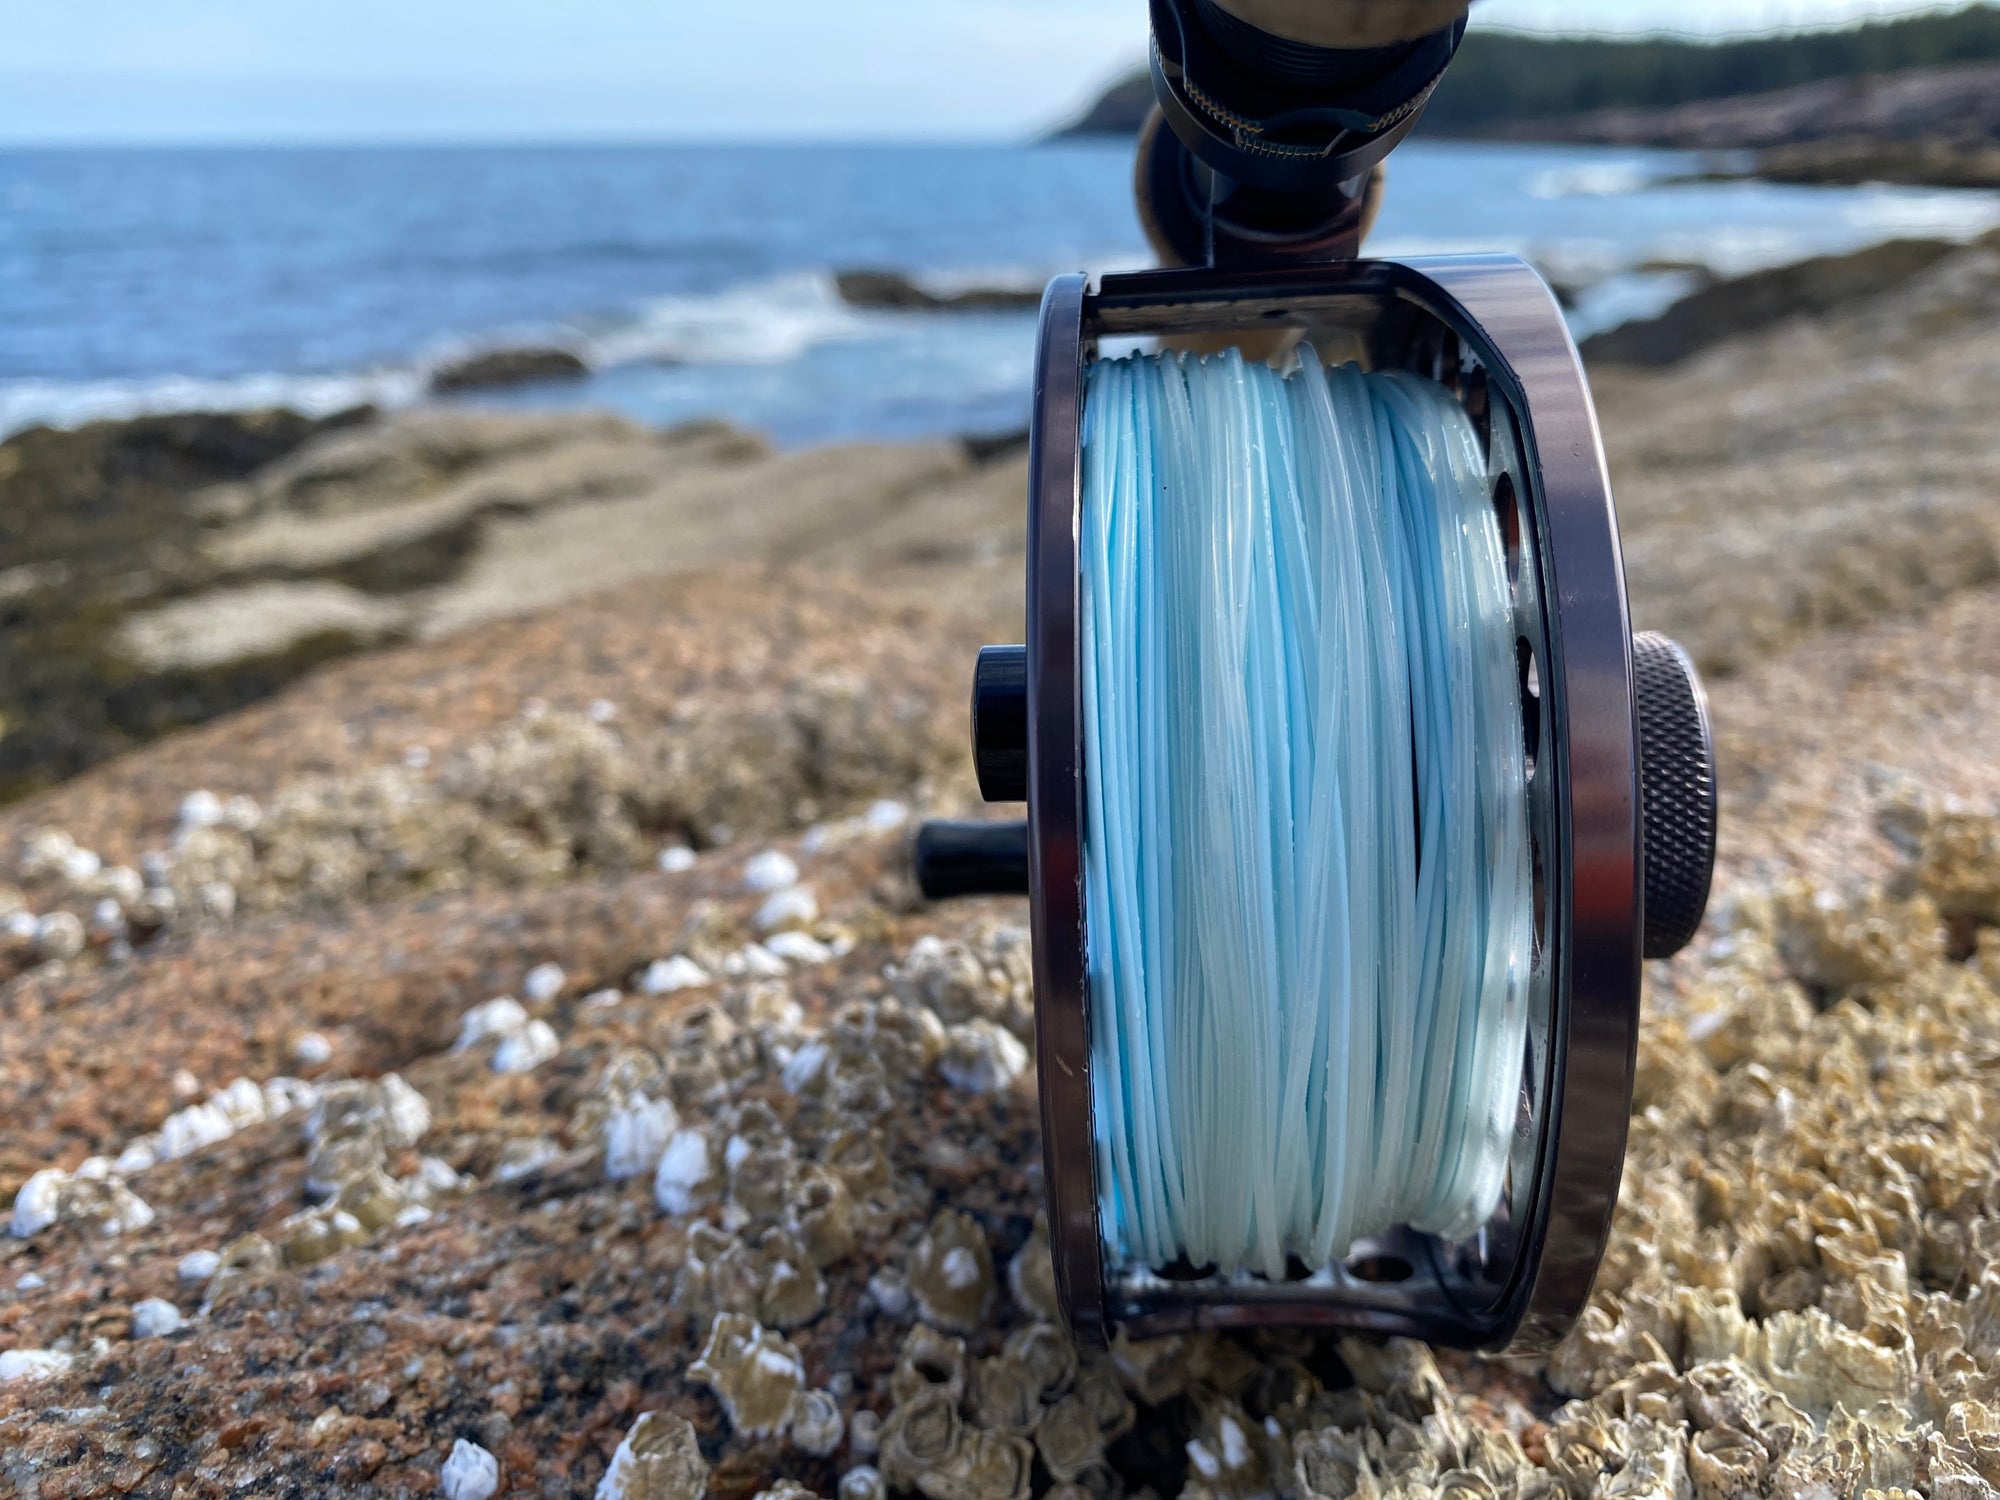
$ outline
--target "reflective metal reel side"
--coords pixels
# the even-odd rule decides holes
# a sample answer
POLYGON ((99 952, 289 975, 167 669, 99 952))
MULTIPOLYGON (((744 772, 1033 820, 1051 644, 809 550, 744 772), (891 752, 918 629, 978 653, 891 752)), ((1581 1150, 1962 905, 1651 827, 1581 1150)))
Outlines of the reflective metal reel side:
POLYGON ((1030 674, 1029 781, 1038 1044, 1052 1245, 1062 1299, 1078 1336, 1101 1341, 1113 1324, 1141 1334, 1208 1326, 1324 1326, 1409 1335, 1462 1346, 1546 1345, 1562 1334, 1585 1300, 1608 1230, 1622 1162, 1637 1023, 1640 844, 1635 720, 1622 568, 1596 426, 1578 359, 1552 294, 1527 266, 1504 256, 1417 262, 1353 262, 1255 272, 1174 271, 1105 278, 1093 296, 1080 276, 1052 283, 1043 305, 1032 434, 1028 603, 1030 674), (1538 862, 1538 939, 1519 1131, 1505 1200, 1490 1224, 1462 1245, 1401 1231, 1356 1246, 1345 1262, 1282 1280, 1107 1266, 1099 1230, 1089 1067, 1088 991, 1080 880, 1083 782, 1078 555, 1083 363, 1099 334, 1244 333, 1290 327, 1357 336, 1375 367, 1406 367, 1452 384, 1487 436, 1489 465, 1516 567, 1516 619, 1531 750, 1530 815, 1538 862))
POLYGON ((1052 281, 1042 299, 1031 422, 1026 620, 1028 629, 1028 813, 1037 1055, 1051 1248, 1058 1291, 1075 1334, 1098 1345, 1107 1339, 1091 1101, 1090 1041, 1082 894, 1083 781, 1078 536, 1081 489, 1085 276, 1072 274, 1052 281))

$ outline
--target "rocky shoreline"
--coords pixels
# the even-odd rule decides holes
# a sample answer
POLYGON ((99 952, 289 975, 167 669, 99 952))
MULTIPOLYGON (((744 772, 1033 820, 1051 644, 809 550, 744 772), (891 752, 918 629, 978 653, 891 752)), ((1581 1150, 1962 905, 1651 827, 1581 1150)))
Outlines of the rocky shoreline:
MULTIPOLYGON (((1713 921, 1693 951, 1650 972, 1631 1154, 1606 1270, 1578 1332, 1549 1359, 1490 1360, 1356 1340, 1208 1336, 1080 1350, 1055 1328, 1041 1195, 1022 902, 924 906, 907 875, 910 826, 976 806, 963 740, 964 676, 978 642, 1019 636, 1022 457, 943 444, 774 455, 741 432, 447 412, 56 434, 0 445, 0 509, 29 537, 69 524, 93 651, 129 652, 134 621, 183 612, 147 649, 228 637, 199 608, 258 587, 338 587, 398 610, 400 640, 287 679, 258 702, 103 761, 0 812, 0 1480, 33 1497, 369 1496, 1005 1500, 1248 1500, 1991 1497, 2000 1486, 2000 1069, 2000 522, 1991 497, 2000 247, 1984 244, 1839 267, 1704 313, 1712 333, 1654 363, 1594 361, 1637 624, 1675 631, 1713 671, 1726 830, 1713 921), (69 503, 109 478, 141 498, 129 537, 69 503)), ((40 576, 15 586, 47 612, 61 587, 40 576)))
MULTIPOLYGON (((0 635, 0 802, 17 798, 132 748, 264 698, 325 663, 397 643, 436 639, 637 578, 672 576, 717 563, 814 559, 847 567, 957 571, 983 599, 1009 599, 1017 588, 988 563, 1019 545, 1024 458, 1018 433, 923 444, 856 444, 804 453, 774 453, 757 436, 708 421, 659 432, 596 413, 504 414, 445 405, 388 414, 362 410, 318 420, 281 412, 152 417, 22 433, 0 443, 0 635)), ((1615 390, 1630 369, 1676 370, 1717 347, 1814 318, 1831 327, 1897 323, 1899 298, 1926 332, 1951 315, 1982 316, 1990 302, 1983 268, 2000 242, 1899 242, 1707 285, 1660 316, 1588 339, 1584 353, 1615 390)), ((1649 473, 1620 481, 1633 545, 1644 546, 1649 473)), ((867 294, 896 304, 922 292, 902 278, 878 277, 867 294)), ((1965 546, 1954 520, 1939 533, 1965 546)), ((1911 563, 1920 578, 1943 560, 1911 563)), ((1988 557, 1983 541, 1961 556, 1988 557)))
MULTIPOLYGON (((1360 1340, 1207 1336, 1079 1351, 1056 1330, 1040 1226, 1033 1076, 1022 1071, 1027 981, 1018 902, 925 909, 909 893, 903 832, 918 811, 964 806, 963 763, 930 784, 884 762, 912 799, 889 807, 867 785, 759 815, 699 852, 656 830, 626 863, 519 888, 475 877, 454 894, 323 893, 258 853, 272 897, 118 953, 58 959, 5 984, 3 1189, 16 1195, 0 1251, 0 1471, 27 1493, 459 1495, 990 1497, 1482 1495, 1544 1500, 1603 1493, 1982 1497, 1998 1478, 1991 1136, 2000 838, 1993 765, 1939 761, 1932 698, 1953 704, 1952 740, 2000 728, 2000 598, 1986 590, 1929 621, 1827 636, 1719 686, 1730 830, 1719 915, 1703 947, 1654 977, 1625 1200, 1592 1311, 1553 1359, 1488 1361, 1360 1340), (1866 751, 1802 727, 1817 716, 1870 733, 1866 751), (1860 817, 1823 846, 1814 819, 1860 817)), ((98 824, 108 858, 162 837, 191 855, 294 802, 269 734, 291 720, 305 745, 321 739, 297 690, 156 778, 143 814, 98 824), (261 783, 260 819, 160 796, 196 770, 222 792, 261 783)), ((436 782, 484 742, 474 716, 532 657, 554 620, 467 638, 450 666, 425 645, 354 663, 327 708, 372 704, 382 667, 421 679, 436 782)), ((958 662, 939 625, 853 595, 800 625, 824 650, 923 699, 919 719, 958 731, 958 662)), ((701 581, 669 621, 633 614, 637 591, 565 622, 697 662, 816 585, 801 577, 701 581)), ((101 801, 83 787, 19 811, 7 833, 75 812, 79 830, 101 801)), ((515 794, 572 806, 561 761, 516 766, 515 794)), ((641 744, 660 709, 630 700, 589 726, 641 744)), ((25 886, 39 905, 83 875, 72 854, 25 886)), ((635 655, 576 687, 646 681, 635 655)), ((408 775, 391 738, 354 761, 408 775)), ((364 864, 398 869, 396 845, 360 838, 364 864)), ((140 777, 172 740, 98 776, 140 777)), ((362 809, 329 803, 318 828, 332 834, 362 809)), ((697 783, 729 786, 726 760, 697 783)))
POLYGON ((1789 89, 1652 110, 1615 107, 1565 119, 1512 123, 1498 133, 1506 139, 1663 148, 1717 154, 1701 175, 1714 180, 1756 180, 1828 186, 1875 182, 1987 190, 2000 185, 2000 64, 1975 63, 1805 84, 1789 89))
MULTIPOLYGON (((1765 93, 1744 94, 1659 108, 1616 106, 1572 114, 1498 120, 1465 139, 1654 148, 1710 154, 1700 176, 1710 180, 1756 180, 1830 186, 1882 183, 1987 190, 2000 185, 2000 63, 1964 63, 1812 82, 1765 93)), ((1152 106, 1151 84, 1142 70, 1114 84, 1056 138, 1135 135, 1152 106)), ((1454 138, 1449 133, 1419 126, 1418 139, 1454 138)))
POLYGON ((434 638, 631 580, 739 559, 787 560, 824 548, 870 564, 964 552, 957 535, 1006 536, 1019 518, 1005 514, 1012 459, 981 460, 962 444, 856 445, 809 454, 773 454, 760 438, 710 422, 658 433, 598 414, 506 415, 443 407, 383 415, 363 411, 316 423, 284 412, 140 419, 63 431, 36 429, 0 443, 0 532, 10 562, 0 579, 0 801, 60 780, 125 749, 264 697, 321 663, 400 641, 434 638))

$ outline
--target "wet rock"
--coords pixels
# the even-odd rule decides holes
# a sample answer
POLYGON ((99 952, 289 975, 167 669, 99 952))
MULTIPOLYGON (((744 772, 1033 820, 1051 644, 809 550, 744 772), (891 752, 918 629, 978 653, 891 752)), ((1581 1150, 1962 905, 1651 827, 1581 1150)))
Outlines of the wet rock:
POLYGON ((1592 362, 1663 365, 1686 359, 1708 346, 1792 318, 1805 318, 1889 292, 1944 259, 1955 248, 1947 242, 1899 239, 1845 254, 1817 257, 1794 264, 1757 270, 1695 291, 1655 318, 1630 322, 1584 340, 1584 357, 1592 362))
POLYGON ((894 271, 856 269, 837 272, 835 280, 841 299, 854 307, 873 310, 918 311, 983 311, 1032 309, 1040 304, 1041 288, 976 287, 947 291, 933 291, 920 286, 908 276, 894 271))
POLYGON ((551 346, 525 346, 481 351, 441 364, 430 376, 430 389, 437 394, 499 388, 552 381, 581 379, 590 372, 587 363, 572 350, 551 346))

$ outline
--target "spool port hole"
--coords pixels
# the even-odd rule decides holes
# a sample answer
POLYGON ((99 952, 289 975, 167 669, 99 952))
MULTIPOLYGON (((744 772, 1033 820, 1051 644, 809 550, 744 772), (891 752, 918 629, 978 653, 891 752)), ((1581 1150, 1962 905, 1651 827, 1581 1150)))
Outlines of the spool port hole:
POLYGON ((1346 1263, 1346 1271, 1357 1279, 1376 1284, 1391 1284, 1406 1281, 1415 1273, 1411 1264, 1400 1257, 1387 1254, 1357 1256, 1346 1263))
POLYGON ((1539 673, 1535 653, 1530 643, 1523 637, 1518 639, 1516 648, 1524 741, 1524 775, 1533 778, 1538 757, 1541 720, 1539 673))
POLYGON ((1517 491, 1511 475, 1502 473, 1496 481, 1493 493, 1493 503, 1502 540, 1509 586, 1518 591, 1522 561, 1522 531, 1517 491))

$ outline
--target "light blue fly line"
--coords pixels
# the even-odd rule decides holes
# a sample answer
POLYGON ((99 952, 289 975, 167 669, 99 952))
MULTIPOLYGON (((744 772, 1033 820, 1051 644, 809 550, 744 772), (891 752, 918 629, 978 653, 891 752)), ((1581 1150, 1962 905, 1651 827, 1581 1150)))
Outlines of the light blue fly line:
POLYGON ((1489 1219, 1503 1186, 1523 1064, 1533 915, 1521 704, 1505 555, 1477 435, 1461 406, 1438 384, 1405 373, 1324 367, 1309 347, 1287 375, 1238 356, 1134 355, 1090 367, 1083 435, 1083 694, 1086 774, 1085 891, 1101 1227, 1113 1258, 1159 1267, 1178 1260, 1282 1276, 1289 1256, 1323 1267, 1362 1237, 1400 1225, 1459 1239, 1489 1219))

